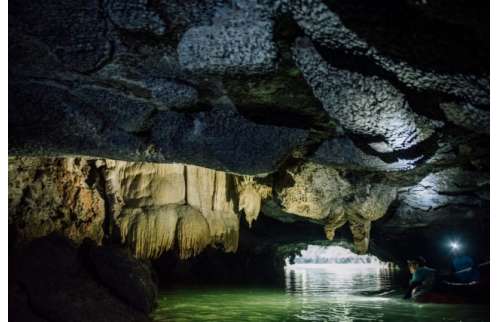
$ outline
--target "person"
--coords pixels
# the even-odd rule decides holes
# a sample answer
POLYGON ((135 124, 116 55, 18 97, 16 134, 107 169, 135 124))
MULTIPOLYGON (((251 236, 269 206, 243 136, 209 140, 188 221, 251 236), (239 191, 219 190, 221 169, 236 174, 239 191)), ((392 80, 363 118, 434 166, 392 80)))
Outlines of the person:
POLYGON ((421 256, 417 258, 407 261, 409 270, 412 275, 410 280, 408 289, 403 299, 417 299, 422 296, 432 291, 434 287, 436 275, 436 270, 426 266, 426 260, 421 256))
POLYGON ((452 259, 451 263, 453 270, 453 275, 452 282, 460 283, 465 284, 472 284, 480 282, 480 272, 474 260, 468 255, 455 253, 455 257, 452 259))

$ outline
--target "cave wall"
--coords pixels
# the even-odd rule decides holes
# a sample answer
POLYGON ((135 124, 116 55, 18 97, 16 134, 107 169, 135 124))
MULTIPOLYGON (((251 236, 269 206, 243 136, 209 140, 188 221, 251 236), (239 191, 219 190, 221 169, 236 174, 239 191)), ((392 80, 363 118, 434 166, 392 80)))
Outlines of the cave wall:
MULTIPOLYGON (((489 229, 489 178, 479 173, 463 170, 458 167, 428 174, 412 186, 402 185, 389 176, 381 179, 334 167, 310 162, 295 164, 266 177, 241 176, 192 165, 118 161, 109 159, 14 157, 9 159, 9 221, 12 244, 21 244, 54 232, 63 234, 79 244, 87 237, 98 243, 121 243, 131 248, 136 256, 142 258, 157 258, 170 250, 183 260, 200 254, 209 246, 227 252, 235 252, 241 248, 239 243, 253 241, 243 247, 244 251, 261 248, 274 252, 279 245, 309 241, 335 241, 346 237, 358 253, 377 252, 382 248, 391 249, 393 261, 409 256, 409 252, 397 247, 403 239, 408 244, 422 244, 415 239, 418 230, 426 243, 447 234, 446 230, 466 231, 472 221, 479 224, 483 230, 489 229), (310 235, 287 228, 296 225, 317 226, 310 235), (373 221, 376 233, 375 244, 370 246, 373 221), (335 234, 342 229, 340 237, 335 234), (244 231, 247 237, 239 236, 244 231)), ((487 239, 475 239, 471 249, 487 243, 487 239)))
POLYGON ((260 232, 249 240, 258 240, 267 235, 262 223, 273 233, 268 245, 346 237, 359 253, 387 250, 399 260, 422 250, 439 254, 432 244, 449 234, 478 236, 469 245, 487 257, 489 222, 489 11, 487 2, 439 1, 290 0, 268 1, 179 0, 35 1, 19 0, 9 6, 9 242, 18 245, 57 231, 79 244, 87 237, 98 243, 124 243, 139 257, 158 257, 172 250, 183 259, 198 255, 210 245, 232 253, 241 247, 243 231, 260 232), (313 226, 310 237, 294 228, 313 226))

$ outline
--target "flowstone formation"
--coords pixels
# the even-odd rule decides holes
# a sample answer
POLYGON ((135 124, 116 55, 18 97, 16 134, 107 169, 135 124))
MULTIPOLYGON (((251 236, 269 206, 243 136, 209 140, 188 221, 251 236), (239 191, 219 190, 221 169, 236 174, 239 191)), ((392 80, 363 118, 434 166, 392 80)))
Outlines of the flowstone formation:
POLYGON ((332 240, 343 228, 359 253, 403 243, 418 244, 417 235, 432 240, 431 231, 445 232, 447 223, 465 231, 472 220, 484 228, 489 225, 489 62, 488 8, 449 1, 277 0, 188 0, 29 1, 21 0, 9 6, 9 219, 13 240, 21 243, 57 231, 80 244, 87 237, 99 243, 124 243, 139 257, 156 258, 170 249, 183 259, 198 255, 211 246, 230 252, 237 252, 242 225, 254 228, 271 219, 284 224, 310 224, 325 231, 325 239, 332 240))
POLYGON ((115 231, 120 237, 120 241, 130 246, 138 258, 155 258, 175 247, 181 259, 197 255, 208 246, 221 247, 227 252, 236 252, 239 240, 240 210, 250 225, 260 213, 261 199, 269 197, 270 188, 259 187, 250 176, 242 177, 202 167, 179 164, 162 164, 129 162, 104 159, 70 158, 10 158, 9 163, 9 221, 19 241, 24 242, 56 232, 62 233, 79 244, 87 237, 100 244, 105 234, 111 239, 115 231))

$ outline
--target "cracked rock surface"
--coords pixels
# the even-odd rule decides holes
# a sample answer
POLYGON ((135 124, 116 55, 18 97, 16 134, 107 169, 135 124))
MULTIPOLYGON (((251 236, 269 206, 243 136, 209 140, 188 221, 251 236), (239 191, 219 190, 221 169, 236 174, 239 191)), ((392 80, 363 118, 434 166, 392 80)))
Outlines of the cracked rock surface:
MULTIPOLYGON (((174 0, 38 1, 18 0, 9 7, 9 221, 14 245, 57 232, 80 244, 85 238, 130 247, 137 257, 157 257, 171 248, 180 257, 204 256, 214 246, 238 252, 241 230, 247 237, 258 232, 269 248, 292 242, 335 242, 342 237, 359 253, 386 250, 401 260, 405 255, 397 247, 413 250, 419 245, 431 245, 450 232, 471 235, 471 248, 488 250, 489 217, 489 9, 479 4, 474 9, 459 1, 434 1, 290 0, 270 1, 174 0)), ((259 249, 257 236, 250 244, 259 249)))

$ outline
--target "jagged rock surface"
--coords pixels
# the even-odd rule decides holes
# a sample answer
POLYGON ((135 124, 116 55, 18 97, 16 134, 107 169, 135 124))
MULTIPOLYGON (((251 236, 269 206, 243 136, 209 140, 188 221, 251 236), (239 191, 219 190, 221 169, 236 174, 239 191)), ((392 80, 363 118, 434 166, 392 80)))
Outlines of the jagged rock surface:
POLYGON ((9 187, 8 191, 9 223, 19 240, 26 241, 45 236, 53 232, 58 232, 77 242, 81 242, 85 238, 89 238, 100 244, 104 235, 102 228, 105 217, 105 195, 99 190, 96 176, 92 163, 84 160, 71 158, 55 160, 53 159, 20 158, 16 159, 9 159, 9 187))
MULTIPOLYGON (((452 226, 464 235, 475 222, 480 224, 473 234, 482 235, 489 224, 489 72, 488 5, 468 6, 463 1, 263 0, 241 1, 193 0, 19 1, 9 6, 9 150, 9 166, 9 222, 14 232, 13 243, 58 231, 79 242, 84 238, 126 243, 141 257, 156 257, 170 248, 183 258, 200 254, 210 244, 234 252, 241 232, 249 233, 242 214, 253 231, 262 232, 251 247, 271 249, 277 244, 332 239, 348 236, 359 252, 387 249, 401 257, 401 249, 432 242, 452 226)), ((282 261, 262 256, 268 267, 282 266, 282 261)), ((478 239, 476 249, 486 249, 485 239, 478 239)))
POLYGON ((360 74, 338 69, 328 65, 322 58, 308 39, 298 39, 293 49, 296 62, 314 93, 322 102, 324 107, 333 119, 337 120, 346 130, 360 134, 383 137, 392 150, 398 150, 407 149, 427 139, 432 135, 434 126, 433 122, 415 114, 411 111, 403 95, 394 87, 390 83, 375 76, 367 77, 360 74))
POLYGON ((133 268, 142 265, 135 259, 129 257, 128 266, 117 265, 124 262, 120 255, 115 256, 115 266, 102 265, 101 271, 116 276, 122 276, 129 275, 127 279, 120 280, 120 291, 115 293, 116 289, 109 289, 99 280, 94 278, 93 274, 87 267, 92 264, 86 261, 83 255, 86 251, 83 247, 77 248, 67 239, 57 236, 50 236, 34 240, 25 248, 16 253, 10 260, 14 273, 9 274, 9 284, 18 285, 28 298, 29 308, 39 317, 51 321, 150 321, 147 315, 150 311, 145 312, 128 305, 122 300, 123 292, 127 292, 128 298, 142 296, 147 292, 154 292, 156 286, 151 283, 151 271, 146 269, 143 275, 137 275, 133 268), (149 287, 153 288, 145 291, 149 287))

